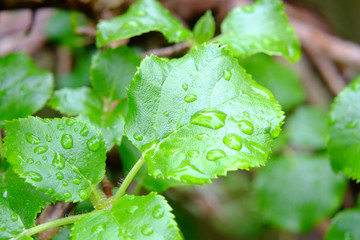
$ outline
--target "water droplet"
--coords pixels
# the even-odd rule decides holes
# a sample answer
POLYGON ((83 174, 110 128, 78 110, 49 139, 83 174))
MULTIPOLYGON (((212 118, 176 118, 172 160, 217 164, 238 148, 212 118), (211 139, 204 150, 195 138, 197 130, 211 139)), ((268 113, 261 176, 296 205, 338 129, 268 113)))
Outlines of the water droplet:
POLYGON ((136 16, 141 16, 139 17, 144 16, 148 15, 147 14, 146 12, 142 10, 139 10, 136 12, 135 13, 136 16))
POLYGON ((45 155, 43 156, 42 157, 43 160, 47 160, 47 156, 45 155))
POLYGON ((72 197, 71 193, 67 191, 67 192, 64 193, 64 198, 67 199, 71 198, 72 197))
POLYGON ((167 117, 169 116, 169 112, 167 111, 166 111, 162 114, 167 117))
POLYGON ((71 126, 76 122, 75 119, 70 118, 66 120, 66 124, 69 126, 71 126))
POLYGON ((141 233, 146 236, 151 236, 149 235, 153 234, 153 229, 152 227, 148 225, 144 225, 141 229, 141 233))
POLYGON ((185 82, 183 85, 182 83, 182 87, 186 92, 188 90, 188 86, 185 82))
POLYGON ((80 134, 82 136, 87 136, 89 132, 86 126, 85 126, 81 129, 80 134))
POLYGON ((77 132, 79 130, 76 128, 74 128, 74 132, 77 132))
POLYGON ((58 124, 57 127, 58 130, 64 130, 65 129, 64 125, 60 124, 58 124))
POLYGON ((50 195, 54 193, 54 189, 50 187, 47 191, 47 194, 50 195))
POLYGON ((184 97, 185 102, 189 102, 187 103, 194 102, 196 99, 197 101, 197 96, 193 94, 189 94, 184 97))
POLYGON ((235 150, 240 151, 242 147, 241 139, 238 135, 234 134, 227 134, 223 139, 223 143, 228 147, 235 150))
POLYGON ((250 117, 250 113, 246 111, 244 111, 243 114, 244 116, 249 117, 250 117))
POLYGON ((159 219, 163 217, 164 216, 164 212, 162 207, 159 205, 157 205, 153 210, 152 215, 155 219, 159 219))
POLYGON ((64 149, 70 149, 73 145, 73 140, 71 135, 67 134, 63 134, 61 138, 61 144, 64 149))
POLYGON ((231 71, 227 69, 228 70, 224 70, 223 74, 223 78, 227 81, 229 81, 230 80, 232 75, 231 71))
POLYGON ((142 141, 143 139, 143 135, 140 133, 134 133, 133 138, 134 136, 134 139, 138 141, 142 141))
POLYGON ((99 224, 95 226, 91 229, 91 233, 96 234, 100 233, 101 232, 105 231, 106 226, 105 223, 100 223, 102 224, 99 224))
POLYGON ((207 160, 211 161, 215 161, 219 159, 224 158, 226 156, 225 152, 219 149, 215 149, 211 150, 207 153, 206 158, 207 160))
POLYGON ((276 127, 275 129, 271 129, 270 131, 270 135, 273 139, 277 138, 281 131, 280 127, 276 127))
POLYGON ((62 180, 64 177, 62 173, 60 172, 58 172, 55 174, 57 179, 60 180, 62 180))
POLYGON ((64 186, 68 186, 68 182, 66 181, 62 181, 62 185, 64 186))
POLYGON ((252 135, 254 131, 254 127, 252 123, 246 120, 242 120, 238 122, 238 125, 241 131, 246 134, 248 135, 252 135))
POLYGON ((34 163, 34 159, 30 158, 25 161, 29 164, 30 164, 34 163))
POLYGON ((209 137, 208 134, 203 133, 205 134, 200 134, 195 137, 196 139, 200 141, 207 137, 209 137))
POLYGON ((52 137, 51 136, 47 134, 46 136, 46 140, 47 142, 51 142, 52 141, 52 137))
POLYGON ((255 85, 253 82, 252 87, 252 89, 257 93, 262 95, 268 99, 270 100, 270 95, 267 89, 266 89, 259 85, 255 83, 255 85))
POLYGON ((46 146, 38 146, 40 147, 36 147, 34 150, 34 153, 41 154, 45 153, 48 149, 48 147, 46 146))
POLYGON ((18 219, 18 217, 15 213, 10 216, 12 222, 16 222, 18 219))
POLYGON ((39 165, 41 165, 41 163, 42 162, 38 161, 34 164, 39 165))
POLYGON ((84 190, 80 190, 79 193, 80 198, 84 200, 88 198, 88 193, 84 190))
POLYGON ((87 141, 87 146, 90 151, 96 152, 100 147, 101 143, 99 139, 95 136, 91 138, 87 141))
POLYGON ((137 21, 129 20, 131 21, 126 21, 123 25, 122 24, 123 28, 137 28, 138 26, 138 25, 137 21))
POLYGON ((192 150, 188 152, 188 155, 193 158, 200 156, 199 155, 199 151, 195 150, 192 150))
POLYGON ((130 206, 127 210, 128 213, 132 214, 136 212, 138 208, 138 206, 130 206))
POLYGON ((29 178, 34 181, 37 181, 38 182, 42 180, 42 176, 38 173, 33 171, 28 171, 30 172, 26 172, 22 175, 29 178))
POLYGON ((26 141, 31 144, 38 144, 40 143, 40 139, 34 135, 30 133, 26 133, 25 136, 26 141))
POLYGON ((156 170, 152 171, 151 175, 152 173, 152 176, 157 177, 163 174, 161 170, 158 169, 154 169, 156 170))
POLYGON ((79 178, 74 178, 72 181, 75 185, 79 185, 81 183, 81 179, 79 178))
POLYGON ((242 7, 243 12, 247 13, 251 13, 254 12, 254 7, 252 6, 246 6, 242 7))
POLYGON ((63 154, 59 154, 55 152, 54 159, 53 157, 52 165, 59 170, 62 170, 65 166, 65 158, 61 155, 63 154))
POLYGON ((214 110, 206 110, 200 111, 194 114, 191 118, 190 122, 193 124, 197 125, 202 126, 216 130, 224 126, 225 124, 225 120, 227 116, 226 114, 218 110, 212 109, 214 110))

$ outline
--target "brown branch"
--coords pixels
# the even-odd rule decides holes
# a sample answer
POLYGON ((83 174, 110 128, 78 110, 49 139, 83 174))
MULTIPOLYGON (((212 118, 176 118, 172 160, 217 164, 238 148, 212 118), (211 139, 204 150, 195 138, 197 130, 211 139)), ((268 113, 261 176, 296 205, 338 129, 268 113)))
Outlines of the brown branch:
POLYGON ((188 50, 190 49, 190 45, 189 42, 182 42, 180 43, 166 47, 157 49, 154 49, 144 52, 142 55, 143 58, 152 54, 161 57, 170 57, 172 56, 188 50))

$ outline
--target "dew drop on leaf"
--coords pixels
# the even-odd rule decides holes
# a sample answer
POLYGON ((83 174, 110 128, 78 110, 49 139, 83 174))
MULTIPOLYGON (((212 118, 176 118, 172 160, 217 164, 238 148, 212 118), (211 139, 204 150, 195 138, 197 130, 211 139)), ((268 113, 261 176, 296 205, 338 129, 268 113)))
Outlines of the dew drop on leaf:
POLYGON ((141 10, 137 10, 139 11, 135 12, 135 15, 138 16, 143 17, 141 16, 146 16, 147 15, 145 11, 141 10))
POLYGON ((64 195, 65 198, 68 199, 72 197, 71 193, 69 192, 65 192, 64 195))
POLYGON ((188 152, 188 154, 189 156, 194 158, 198 156, 199 156, 199 151, 195 150, 192 150, 188 152))
POLYGON ((65 128, 63 124, 58 124, 57 127, 58 130, 64 130, 65 128))
POLYGON ((190 103, 191 102, 195 102, 193 101, 197 100, 197 96, 193 94, 189 94, 184 97, 185 102, 190 103))
POLYGON ((134 28, 138 27, 138 23, 136 21, 132 20, 131 20, 129 21, 128 21, 123 24, 123 28, 134 28))
POLYGON ((84 190, 80 190, 79 193, 80 198, 84 200, 88 198, 88 193, 84 190))
POLYGON ((33 171, 28 171, 30 172, 25 172, 23 175, 23 176, 28 177, 32 180, 35 181, 39 182, 40 181, 42 180, 42 176, 38 173, 33 171))
POLYGON ((60 154, 55 152, 54 157, 52 163, 53 166, 59 170, 62 170, 65 166, 65 158, 60 154))
POLYGON ((274 129, 271 129, 270 131, 270 135, 273 139, 277 138, 281 131, 282 130, 278 127, 274 129))
POLYGON ((47 134, 46 136, 46 140, 47 142, 51 142, 52 141, 52 137, 51 136, 47 134))
POLYGON ((223 74, 223 78, 227 81, 229 81, 231 78, 232 74, 230 70, 224 70, 223 74))
POLYGON ((64 177, 62 173, 60 172, 58 172, 55 174, 57 179, 60 180, 62 180, 64 177))
POLYGON ((87 136, 89 132, 86 126, 85 126, 81 129, 80 134, 82 136, 87 136))
POLYGON ((185 82, 183 85, 182 83, 182 87, 186 92, 188 90, 188 86, 185 82))
POLYGON ((61 144, 64 149, 70 149, 73 145, 73 139, 71 135, 67 134, 63 134, 61 138, 61 144))
POLYGON ((140 133, 134 133, 134 135, 133 136, 135 140, 139 141, 143 140, 143 135, 140 133))
POLYGON ((70 118, 71 119, 67 119, 66 122, 66 123, 68 126, 72 126, 75 122, 75 120, 70 118))
POLYGON ((238 125, 241 131, 246 134, 248 135, 252 135, 254 131, 254 127, 252 123, 246 120, 242 120, 238 122, 238 125))
POLYGON ((252 85, 252 88, 255 92, 260 94, 267 98, 269 100, 271 99, 269 94, 263 89, 262 89, 259 87, 255 85, 252 85))
POLYGON ((167 117, 169 116, 169 112, 167 111, 166 111, 162 114, 167 117))
POLYGON ((81 183, 81 179, 77 178, 75 178, 71 181, 76 185, 79 185, 81 183))
POLYGON ((157 206, 153 209, 152 215, 155 219, 159 219, 163 217, 164 216, 164 212, 162 207, 159 205, 157 206))
POLYGON ((225 152, 220 149, 215 149, 211 150, 207 153, 206 158, 207 160, 211 161, 215 161, 219 159, 224 158, 226 156, 225 152))
POLYGON ((97 234, 101 232, 105 231, 105 223, 100 223, 102 224, 99 224, 95 226, 91 229, 91 233, 96 234, 97 234))
POLYGON ((195 138, 200 141, 209 136, 206 134, 200 134, 195 137, 195 138))
POLYGON ((149 235, 153 234, 153 230, 151 226, 147 225, 144 225, 141 229, 141 233, 146 236, 151 236, 149 235))
POLYGON ((242 7, 243 12, 247 13, 251 13, 254 12, 254 7, 252 6, 246 6, 242 7))
POLYGON ((38 144, 40 143, 40 139, 34 135, 30 133, 26 133, 25 136, 26 141, 31 144, 38 144))
POLYGON ((54 193, 54 189, 50 187, 47 191, 47 194, 50 195, 54 193))
POLYGON ((203 110, 196 113, 191 117, 190 123, 197 125, 202 126, 216 130, 222 128, 225 124, 225 120, 227 116, 226 114, 221 111, 213 109, 209 109, 211 110, 203 110))
POLYGON ((15 213, 11 215, 10 218, 12 222, 16 222, 18 219, 18 217, 15 213))
POLYGON ((25 161, 29 164, 30 164, 34 163, 34 159, 30 158, 25 161))
POLYGON ((39 165, 41 165, 41 163, 42 162, 38 161, 34 164, 39 165))
POLYGON ((40 147, 36 147, 34 150, 34 153, 41 154, 45 153, 48 149, 48 147, 46 146, 38 146, 40 147))
POLYGON ((101 144, 99 139, 95 136, 91 138, 87 141, 87 146, 89 150, 95 152, 100 148, 100 144, 101 144))
POLYGON ((68 182, 66 181, 62 181, 62 185, 64 186, 68 186, 68 182))
POLYGON ((235 150, 240 151, 242 147, 242 144, 241 139, 238 135, 234 134, 227 134, 223 139, 223 143, 228 147, 235 150))
POLYGON ((132 206, 128 208, 127 211, 128 213, 132 214, 136 212, 138 208, 138 206, 132 206))
POLYGON ((42 156, 43 161, 44 160, 47 160, 47 156, 43 155, 45 156, 42 156))

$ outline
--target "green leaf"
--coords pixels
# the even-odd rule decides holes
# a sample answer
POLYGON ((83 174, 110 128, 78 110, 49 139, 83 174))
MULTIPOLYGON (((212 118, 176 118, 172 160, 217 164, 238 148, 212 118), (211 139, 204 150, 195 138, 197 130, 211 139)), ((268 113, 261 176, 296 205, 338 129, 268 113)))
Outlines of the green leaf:
MULTIPOLYGON (((12 239, 21 233, 25 230, 25 228, 20 218, 15 212, 10 209, 4 200, 0 198, 0 210, 1 214, 0 221, 0 239, 3 240, 12 239)), ((26 236, 18 239, 23 240, 28 240, 33 238, 29 237, 26 236)))
POLYGON ((284 230, 294 232, 305 232, 311 230, 316 224, 329 217, 341 206, 346 187, 346 182, 343 175, 333 173, 326 157, 320 156, 297 155, 293 157, 274 159, 264 168, 260 169, 255 178, 255 186, 259 203, 259 207, 265 219, 266 219, 275 226, 284 230))
POLYGON ((341 239, 348 240, 359 240, 360 238, 360 230, 359 226, 360 218, 360 210, 356 209, 351 209, 349 210, 345 210, 337 214, 334 219, 333 219, 329 229, 326 235, 326 240, 337 240, 341 239))
POLYGON ((126 135, 135 145, 144 152, 149 174, 154 177, 171 178, 194 184, 200 184, 208 182, 218 175, 224 175, 228 170, 243 169, 264 165, 270 153, 273 140, 279 134, 284 114, 270 92, 253 81, 239 65, 236 59, 232 58, 224 48, 220 48, 216 45, 208 45, 197 48, 187 55, 180 59, 169 60, 154 56, 148 57, 143 61, 128 90, 129 108, 125 126, 126 135))
POLYGON ((88 198, 90 194, 92 185, 98 184, 104 176, 106 154, 105 142, 100 132, 89 124, 78 120, 69 118, 55 119, 43 119, 30 117, 25 119, 14 120, 10 122, 5 122, 6 132, 6 136, 4 140, 4 151, 8 161, 16 172, 28 182, 55 199, 60 201, 77 202, 88 198))
POLYGON ((108 101, 120 100, 127 97, 126 89, 129 85, 131 80, 136 72, 136 68, 140 65, 141 58, 136 55, 134 51, 124 45, 115 49, 108 48, 104 51, 100 51, 94 56, 92 60, 91 73, 91 82, 95 90, 102 96, 108 99, 108 101))
POLYGON ((73 239, 71 237, 71 228, 68 226, 63 226, 59 231, 51 240, 69 240, 73 239))
POLYGON ((74 225, 72 234, 74 240, 81 239, 105 239, 109 240, 128 239, 143 239, 156 240, 160 239, 169 240, 173 240, 182 239, 181 235, 173 216, 170 212, 171 208, 163 197, 154 193, 150 193, 149 195, 143 196, 136 196, 126 195, 120 198, 113 206, 110 211, 102 210, 94 212, 82 218, 74 225))
POLYGON ((286 127, 287 127, 289 139, 291 144, 299 148, 310 149, 324 149, 326 144, 326 131, 327 115, 327 111, 323 109, 312 106, 302 106, 297 108, 295 112, 287 120, 286 127))
POLYGON ((240 64, 245 68, 248 73, 252 75, 253 79, 261 85, 269 89, 273 93, 275 97, 279 102, 282 107, 285 111, 289 110, 302 103, 305 101, 305 93, 303 88, 301 85, 300 78, 296 72, 285 65, 277 62, 271 57, 264 54, 257 54, 243 60, 240 64))
POLYGON ((205 42, 209 40, 214 36, 216 27, 215 22, 215 20, 210 10, 208 10, 196 23, 193 30, 194 38, 196 42, 200 44, 205 42))
POLYGON ((38 213, 49 203, 55 202, 53 201, 55 200, 47 196, 42 192, 36 190, 33 186, 26 182, 11 170, 9 170, 1 175, 0 188, 0 195, 3 200, 7 202, 10 208, 19 215, 26 228, 29 228, 35 225, 35 219, 38 213))
POLYGON ((330 156, 331 165, 335 171, 343 171, 347 177, 360 181, 360 134, 359 136, 360 128, 360 77, 358 77, 336 97, 332 105, 329 120, 329 125, 327 149, 330 156))
POLYGON ((169 42, 180 42, 185 40, 191 35, 191 31, 183 27, 179 20, 173 17, 170 12, 166 9, 156 0, 140 0, 132 5, 126 13, 110 20, 101 20, 97 27, 97 32, 96 45, 99 47, 103 46, 109 42, 128 38, 152 31, 158 31, 164 34, 164 35, 169 42))
POLYGON ((27 55, 20 53, 14 53, 4 57, 0 58, 0 121, 9 120, 27 116, 34 113, 42 108, 51 95, 53 87, 53 78, 50 72, 41 70, 36 67, 31 59, 27 55))
POLYGON ((221 26, 222 35, 220 36, 219 40, 222 44, 226 44, 234 55, 241 57, 247 57, 256 53, 262 52, 271 55, 281 55, 285 57, 290 61, 294 62, 298 60, 301 55, 300 44, 285 14, 283 3, 279 0, 258 0, 252 5, 234 8, 227 16, 224 20, 221 26))

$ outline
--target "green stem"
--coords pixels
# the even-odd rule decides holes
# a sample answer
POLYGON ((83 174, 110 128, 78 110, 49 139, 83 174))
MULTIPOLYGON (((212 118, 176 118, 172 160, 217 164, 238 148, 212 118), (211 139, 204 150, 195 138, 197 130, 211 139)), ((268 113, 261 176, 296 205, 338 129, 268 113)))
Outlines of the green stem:
POLYGON ((16 237, 15 240, 18 239, 19 239, 24 236, 31 236, 38 233, 55 227, 59 227, 59 226, 71 224, 77 221, 81 218, 88 214, 87 212, 86 214, 84 214, 76 215, 59 219, 41 224, 26 230, 16 237))
POLYGON ((133 193, 133 195, 138 195, 140 192, 142 188, 146 175, 144 174, 138 182, 138 184, 137 184, 135 189, 133 193))
POLYGON ((128 174, 125 178, 123 182, 115 195, 111 198, 111 202, 114 203, 124 195, 128 187, 137 173, 143 165, 145 163, 144 156, 143 154, 135 164, 128 174))
POLYGON ((93 204, 96 210, 97 209, 102 209, 106 208, 108 204, 108 200, 104 192, 97 187, 96 185, 92 185, 91 188, 91 192, 90 199, 93 204))
POLYGON ((4 157, 3 148, 3 140, 1 132, 1 128, 0 130, 0 161, 3 161, 4 157))

